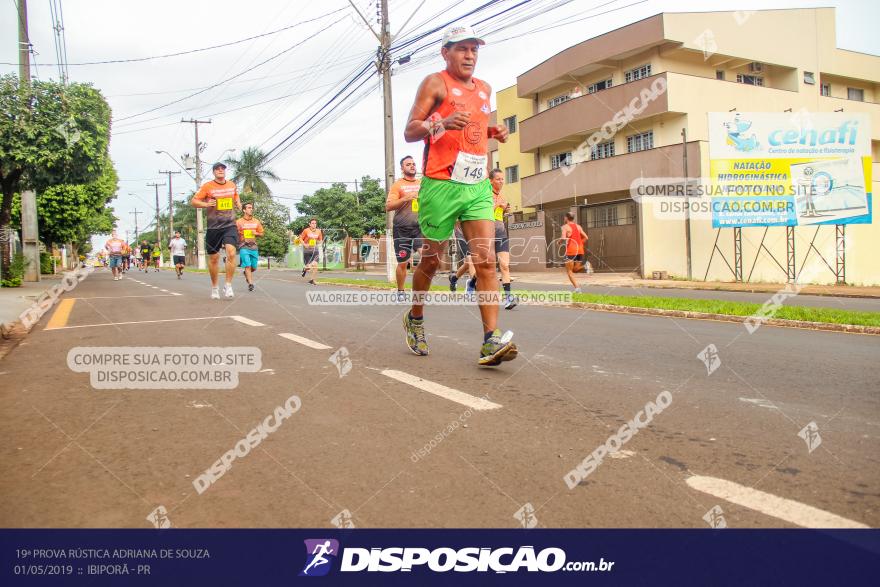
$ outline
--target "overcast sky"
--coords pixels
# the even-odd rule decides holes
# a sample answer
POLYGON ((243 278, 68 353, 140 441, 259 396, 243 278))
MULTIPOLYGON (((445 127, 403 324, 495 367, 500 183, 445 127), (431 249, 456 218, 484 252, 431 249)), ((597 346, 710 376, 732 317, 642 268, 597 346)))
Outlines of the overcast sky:
MULTIPOLYGON (((69 66, 70 80, 93 83, 106 97, 114 114, 111 154, 120 178, 119 197, 112 202, 121 230, 134 235, 134 208, 145 213, 139 216, 140 229, 154 219, 154 191, 146 183, 165 180, 156 172, 161 169, 179 169, 167 155, 154 153, 163 149, 176 157, 194 151, 193 125, 179 123, 181 118, 210 118, 213 124, 201 126, 200 139, 207 143, 202 159, 210 164, 228 149, 257 145, 266 150, 273 148, 344 81, 365 65, 376 49, 377 41, 346 0, 316 2, 265 0, 246 2, 227 0, 154 0, 147 2, 96 0, 62 0, 68 63, 133 59, 193 50, 243 39, 301 23, 286 31, 231 46, 180 56, 130 63, 69 66), (182 98, 232 76, 239 76, 224 84, 149 113, 144 112, 182 98)), ((731 3, 711 0, 536 0, 476 29, 490 33, 476 72, 497 90, 514 84, 518 75, 568 46, 661 12, 729 10, 731 3), (562 23, 550 30, 525 34, 535 28, 562 23)), ((308 142, 279 156, 270 166, 285 180, 352 181, 364 175, 383 176, 382 96, 375 75, 362 89, 372 91, 328 127, 312 135, 308 142)), ((874 31, 880 19, 880 3, 875 0, 740 0, 735 4, 738 10, 827 6, 837 7, 837 45, 842 48, 880 55, 880 40, 874 31)), ((402 131, 417 85, 426 74, 443 68, 437 43, 397 70, 393 78, 395 158, 412 153, 419 159, 421 145, 404 143, 402 131)), ((41 79, 58 79, 54 39, 49 0, 29 0, 29 29, 39 65, 33 73, 41 79)), ((452 19, 485 2, 426 0, 399 39, 452 19)), ((16 0, 0 7, 0 63, 0 73, 18 72, 16 0)), ((271 186, 279 201, 290 206, 321 184, 284 180, 271 186)), ((392 32, 396 34, 422 0, 389 0, 392 32)), ((195 183, 184 174, 173 176, 175 199, 182 199, 195 183)), ((356 4, 375 26, 376 1, 355 0, 356 4)), ((471 24, 518 2, 508 0, 463 22, 471 24)), ((167 189, 160 188, 162 206, 167 208, 167 189)))

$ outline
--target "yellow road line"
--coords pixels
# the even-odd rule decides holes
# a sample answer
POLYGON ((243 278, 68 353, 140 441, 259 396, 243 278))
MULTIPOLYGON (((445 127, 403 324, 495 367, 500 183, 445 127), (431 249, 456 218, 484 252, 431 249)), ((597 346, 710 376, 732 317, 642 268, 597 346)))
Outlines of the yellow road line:
POLYGON ((67 323, 76 299, 70 298, 61 300, 47 325, 45 329, 51 329, 64 327, 67 323))

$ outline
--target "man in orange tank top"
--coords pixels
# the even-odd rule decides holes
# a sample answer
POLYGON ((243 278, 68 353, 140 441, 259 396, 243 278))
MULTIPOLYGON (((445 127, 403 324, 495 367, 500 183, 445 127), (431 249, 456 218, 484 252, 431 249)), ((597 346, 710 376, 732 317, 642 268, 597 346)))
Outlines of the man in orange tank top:
POLYGON ((488 138, 506 142, 508 132, 504 125, 489 126, 491 87, 473 76, 480 46, 485 44, 469 26, 452 26, 444 32, 441 54, 446 62, 446 70, 428 76, 421 82, 404 131, 407 142, 424 141, 424 172, 419 193, 419 225, 424 238, 421 261, 413 275, 414 305, 403 318, 408 347, 416 355, 428 355, 428 349, 424 333, 422 294, 428 291, 456 222, 460 221, 464 236, 468 243, 477 276, 478 301, 484 334, 478 365, 493 366, 516 357, 517 351, 510 332, 503 333, 496 327, 500 298, 495 281, 494 220, 492 191, 488 179, 488 138))
POLYGON ((575 293, 580 293, 581 289, 575 279, 574 274, 578 266, 585 263, 586 252, 585 244, 588 238, 586 233, 581 226, 574 221, 574 216, 570 213, 566 213, 565 216, 566 223, 561 227, 561 236, 564 241, 566 246, 565 255, 565 266, 568 278, 573 286, 575 293))

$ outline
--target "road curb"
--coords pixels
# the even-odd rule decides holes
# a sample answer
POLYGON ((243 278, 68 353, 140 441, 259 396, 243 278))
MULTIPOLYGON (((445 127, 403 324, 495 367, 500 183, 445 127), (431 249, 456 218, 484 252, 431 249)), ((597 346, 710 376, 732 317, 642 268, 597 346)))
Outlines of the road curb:
MULTIPOLYGON (((761 320, 756 319, 752 316, 741 316, 690 311, 648 308, 581 302, 573 302, 569 304, 553 303, 545 303, 523 300, 520 304, 549 307, 589 309, 599 311, 663 317, 675 317, 688 319, 720 321, 738 323, 744 323, 750 320, 762 325, 855 334, 880 335, 880 327, 844 324, 822 323, 785 319, 769 318, 761 320)), ((368 285, 330 283, 318 284, 376 290, 385 290, 390 289, 368 285)))
MULTIPOLYGON (((674 317, 742 323, 755 319, 751 316, 741 316, 700 312, 623 306, 580 302, 572 302, 572 304, 553 304, 562 307, 576 307, 601 311, 668 317, 674 317)), ((822 323, 785 319, 769 318, 755 322, 763 325, 781 327, 828 331, 856 334, 880 335, 880 327, 844 324, 822 323)), ((550 304, 534 304, 538 305, 552 305, 550 304)))

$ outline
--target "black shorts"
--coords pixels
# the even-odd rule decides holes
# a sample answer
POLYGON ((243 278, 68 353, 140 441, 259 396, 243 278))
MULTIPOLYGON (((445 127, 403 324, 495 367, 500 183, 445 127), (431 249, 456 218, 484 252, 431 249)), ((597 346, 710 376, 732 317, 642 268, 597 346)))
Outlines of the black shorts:
POLYGON ((421 247, 422 243, 422 237, 420 229, 418 225, 403 225, 399 226, 395 225, 393 228, 393 242, 397 262, 402 263, 407 261, 411 258, 413 251, 421 247))
POLYGON ((495 230, 494 245, 495 253, 505 252, 509 253, 510 249, 509 240, 506 228, 503 223, 495 222, 495 230))
POLYGON ((456 246, 458 254, 461 258, 462 262, 465 257, 469 255, 469 247, 466 239, 462 238, 459 238, 459 236, 456 232, 455 236, 456 246))
POLYGON ((184 265, 185 263, 185 256, 175 255, 173 257, 173 263, 176 265, 184 265))
POLYGON ((565 255, 566 262, 567 261, 573 261, 583 263, 584 259, 584 255, 582 254, 578 254, 576 255, 565 255))
POLYGON ((218 254, 227 244, 235 246, 237 250, 239 240, 238 235, 238 229, 234 224, 227 227, 206 230, 205 238, 206 254, 218 254))
POLYGON ((316 264, 319 260, 319 250, 317 247, 312 249, 306 248, 303 251, 304 266, 307 266, 314 262, 316 264))

